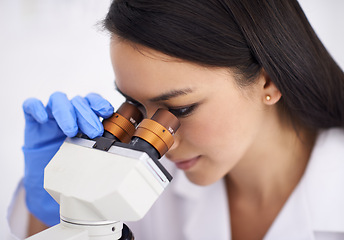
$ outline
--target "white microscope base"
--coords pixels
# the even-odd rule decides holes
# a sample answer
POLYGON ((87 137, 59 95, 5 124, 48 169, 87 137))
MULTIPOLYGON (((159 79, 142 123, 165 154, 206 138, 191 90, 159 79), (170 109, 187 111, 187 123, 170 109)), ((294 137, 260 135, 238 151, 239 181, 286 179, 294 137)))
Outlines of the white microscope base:
POLYGON ((63 239, 68 240, 87 240, 89 239, 87 230, 67 228, 63 226, 60 224, 54 226, 31 237, 27 238, 27 240, 48 240, 46 239, 53 240, 59 240, 63 239))
POLYGON ((120 239, 122 234, 123 222, 118 222, 109 224, 101 225, 96 225, 92 226, 88 225, 81 225, 73 224, 62 221, 60 224, 54 226, 31 237, 27 238, 27 240, 63 240, 111 240, 120 239))

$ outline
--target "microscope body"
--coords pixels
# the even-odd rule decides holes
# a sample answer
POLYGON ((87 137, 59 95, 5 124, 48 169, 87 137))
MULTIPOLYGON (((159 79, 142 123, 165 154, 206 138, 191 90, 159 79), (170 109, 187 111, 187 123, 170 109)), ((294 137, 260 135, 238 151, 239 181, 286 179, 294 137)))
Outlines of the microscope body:
MULTIPOLYGON (((129 144, 115 143, 106 151, 94 148, 95 141, 76 137, 67 139, 45 169, 45 175, 44 186, 47 191, 60 205, 60 212, 61 222, 57 232, 63 236, 73 229, 73 234, 78 233, 84 239, 119 239, 122 228, 122 221, 136 221, 142 218, 167 186, 172 178, 157 160, 149 156, 146 152, 135 150, 129 144), (102 238, 93 236, 84 237, 84 231, 101 233, 102 238)), ((37 234, 29 240, 48 239, 40 238, 37 234)), ((55 239, 67 239, 61 237, 55 239)))
POLYGON ((94 141, 81 138, 73 138, 65 141, 56 155, 46 168, 44 173, 49 177, 45 179, 44 187, 48 192, 60 205, 60 213, 62 218, 67 221, 80 221, 80 223, 92 221, 136 221, 142 218, 170 181, 147 153, 131 149, 126 147, 113 145, 108 151, 104 151, 93 148, 94 141))
MULTIPOLYGON (((130 240, 134 239, 131 232, 123 222, 141 220, 173 178, 158 160, 173 144, 173 134, 179 127, 179 121, 170 113, 166 110, 159 110, 151 119, 144 119, 134 134, 133 128, 127 119, 133 122, 129 114, 125 119, 116 113, 104 126, 105 130, 110 130, 100 138, 90 139, 82 134, 73 138, 67 138, 53 158, 45 168, 44 188, 60 205, 60 223, 27 239, 30 240, 56 239, 61 240, 130 240), (120 139, 130 139, 129 143, 121 143, 120 139)), ((126 115, 126 111, 131 112, 132 107, 126 103, 118 110, 126 115)))

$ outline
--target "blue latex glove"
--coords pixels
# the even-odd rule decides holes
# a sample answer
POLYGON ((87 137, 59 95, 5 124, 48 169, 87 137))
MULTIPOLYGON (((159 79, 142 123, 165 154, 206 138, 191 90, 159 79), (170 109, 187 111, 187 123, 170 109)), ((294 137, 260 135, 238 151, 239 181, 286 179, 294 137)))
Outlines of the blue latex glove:
POLYGON ((44 169, 62 144, 66 137, 73 137, 80 131, 92 138, 102 136, 104 129, 98 117, 107 118, 111 116, 114 110, 110 103, 98 95, 93 93, 89 94, 84 98, 78 96, 69 101, 66 95, 60 92, 52 94, 46 107, 43 106, 42 102, 37 99, 32 98, 28 99, 23 103, 23 107, 25 118, 25 141, 22 149, 25 157, 25 164, 24 185, 26 192, 26 203, 29 210, 33 215, 48 226, 54 225, 60 222, 59 213, 59 206, 51 196, 43 189, 44 169))

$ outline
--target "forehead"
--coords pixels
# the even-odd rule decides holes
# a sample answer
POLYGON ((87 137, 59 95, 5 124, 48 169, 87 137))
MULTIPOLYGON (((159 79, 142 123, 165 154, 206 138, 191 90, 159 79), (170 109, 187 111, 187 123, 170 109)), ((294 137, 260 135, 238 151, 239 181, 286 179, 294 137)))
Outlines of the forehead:
POLYGON ((143 97, 151 97, 162 92, 167 92, 173 89, 191 89, 194 91, 201 89, 214 82, 214 78, 223 77, 228 78, 228 69, 218 69, 214 71, 214 68, 209 68, 166 55, 162 53, 146 47, 128 42, 119 40, 115 38, 111 42, 111 58, 116 78, 116 84, 121 91, 129 95, 141 93, 143 97))

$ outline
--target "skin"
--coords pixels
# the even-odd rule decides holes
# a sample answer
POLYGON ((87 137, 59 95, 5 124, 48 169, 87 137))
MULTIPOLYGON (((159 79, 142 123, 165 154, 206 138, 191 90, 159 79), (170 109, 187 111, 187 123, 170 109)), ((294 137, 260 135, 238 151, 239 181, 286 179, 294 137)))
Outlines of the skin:
POLYGON ((31 214, 29 214, 28 227, 27 235, 30 236, 31 236, 44 230, 48 228, 47 226, 31 214))
POLYGON ((175 59, 149 49, 141 47, 139 51, 127 43, 114 41, 111 46, 111 55, 116 78, 116 85, 121 91, 143 105, 149 118, 159 107, 166 108, 178 108, 196 103, 200 105, 186 118, 180 118, 181 126, 175 137, 175 144, 166 156, 173 162, 178 162, 198 158, 197 163, 191 168, 185 170, 187 177, 193 182, 200 185, 208 185, 220 179, 242 159, 256 138, 265 118, 267 110, 262 101, 254 101, 265 97, 255 88, 251 88, 249 96, 239 89, 230 73, 225 68, 211 69, 175 59), (170 99, 166 101, 152 102, 151 99, 168 92, 182 89, 191 89, 188 93, 170 99))
POLYGON ((239 86, 236 79, 242 77, 235 74, 228 68, 205 67, 171 57, 151 49, 125 41, 113 35, 111 43, 111 58, 116 78, 116 85, 120 92, 139 105, 146 116, 150 118, 158 108, 171 109, 172 112, 179 112, 186 107, 197 105, 188 116, 180 117, 181 126, 174 137, 175 143, 165 156, 183 170, 190 181, 199 185, 209 185, 221 179, 225 180, 230 208, 232 239, 262 239, 304 173, 313 145, 316 133, 300 126, 297 134, 288 117, 280 114, 277 104, 281 97, 281 93, 271 81, 263 69, 253 85, 243 87, 239 86), (270 96, 269 101, 265 96, 270 96))
POLYGON ((282 116, 276 103, 280 100, 281 94, 263 70, 252 86, 240 87, 236 80, 237 76, 228 68, 205 67, 171 57, 151 49, 113 37, 111 45, 111 56, 113 67, 116 77, 116 85, 120 91, 131 99, 140 104, 147 117, 151 117, 158 108, 179 109, 196 103, 197 107, 188 116, 180 118, 181 126, 175 136, 175 143, 165 156, 183 170, 190 181, 199 185, 208 185, 224 178, 226 183, 230 208, 232 239, 262 239, 287 199, 301 178, 306 167, 316 134, 300 126, 297 134, 287 116, 282 116), (183 90, 183 94, 155 101, 162 95, 183 90), (249 232, 245 226, 250 226, 249 232), (270 96, 269 100, 265 96, 270 96))

